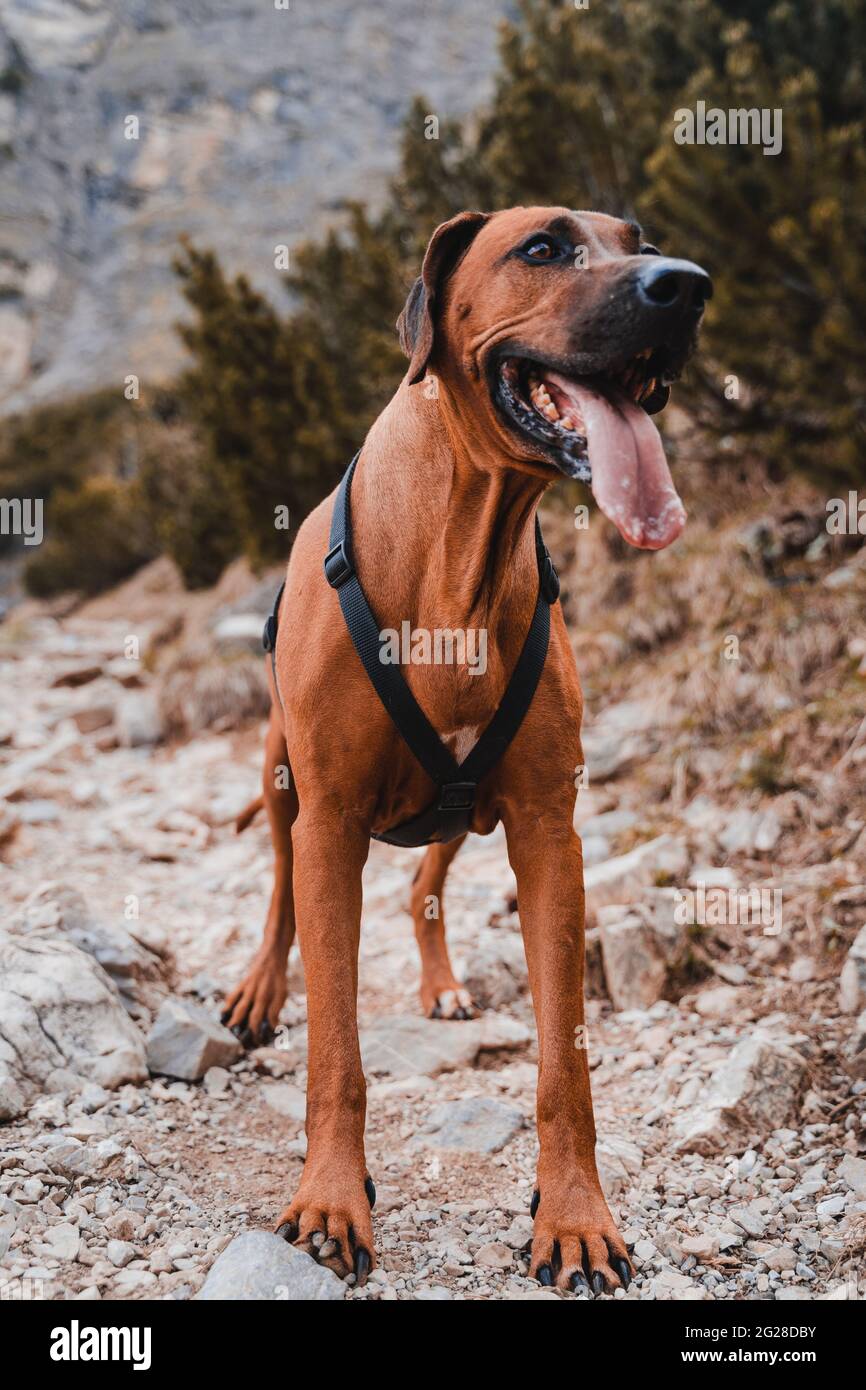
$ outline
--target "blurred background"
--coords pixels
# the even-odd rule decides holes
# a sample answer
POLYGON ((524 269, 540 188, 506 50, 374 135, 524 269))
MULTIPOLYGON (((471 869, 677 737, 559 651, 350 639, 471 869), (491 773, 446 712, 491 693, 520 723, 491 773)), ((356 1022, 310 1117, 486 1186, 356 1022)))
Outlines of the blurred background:
POLYGON ((209 585, 240 554, 256 563, 284 558, 286 535, 273 527, 273 505, 289 504, 295 524, 331 487, 404 370, 392 327, 433 227, 458 209, 538 202, 637 215, 660 246, 709 266, 717 286, 701 359, 675 397, 697 432, 689 448, 724 473, 726 498, 758 470, 776 479, 796 471, 835 488, 856 484, 863 470, 864 169, 863 106, 864 5, 861 0, 604 3, 578 11, 569 0, 362 6, 327 3, 241 9, 225 0, 131 3, 5 0, 0 8, 0 278, 0 495, 42 497, 47 507, 47 542, 27 558, 22 581, 32 595, 100 591, 160 554, 171 555, 189 586, 209 585), (711 105, 784 109, 783 151, 768 158, 759 146, 681 146, 672 141, 674 111, 709 97, 711 105), (738 380, 738 399, 726 399, 725 379, 738 380))
MULTIPOLYGON (((300 522, 338 478, 405 370, 393 326, 435 225, 458 210, 540 202, 637 216, 656 246, 707 266, 716 284, 697 357, 660 420, 674 477, 690 513, 684 536, 660 555, 629 550, 576 483, 559 482, 541 509, 586 699, 584 749, 590 779, 576 800, 587 874, 589 1022, 603 1179, 643 1268, 629 1297, 853 1297, 866 1243, 866 495, 864 71, 866 0, 526 0, 379 0, 375 5, 336 0, 0 0, 0 494, 6 531, 16 500, 44 500, 44 541, 0 534, 0 894, 11 927, 0 927, 0 965, 8 985, 33 931, 67 962, 47 1029, 32 1014, 28 963, 11 1027, 18 1053, 0 1048, 0 1120, 15 1120, 0 1190, 22 1209, 3 1275, 39 1273, 59 1296, 191 1297, 231 1234, 273 1220, 303 1162, 304 979, 293 951, 282 1047, 242 1057, 232 1037, 218 1039, 225 1066, 155 1055, 150 1027, 169 1009, 204 1006, 189 1025, 196 1047, 257 948, 271 886, 271 849, 263 817, 237 840, 233 819, 258 790, 268 698, 259 636, 300 522), (676 144, 675 111, 698 104, 783 111, 782 146, 676 144), (701 884, 780 895, 781 931, 759 919, 674 920, 676 896, 701 884), (71 1174, 100 1186, 96 1217, 38 1195, 71 1174), (75 1004, 95 971, 101 1009, 75 1004), (48 1032, 66 1049, 61 1079, 48 1032), (112 1232, 130 1247, 106 1258, 112 1232)), ((352 1296, 501 1296, 531 1292, 519 1264, 534 1163, 532 1010, 502 832, 466 843, 448 879, 449 936, 457 972, 487 1015, 474 1023, 434 1023, 419 1016, 417 958, 406 904, 415 856, 375 845, 366 870, 359 1015, 370 1088, 369 1158, 389 1234, 380 1282, 352 1296), (412 1133, 427 1134, 430 1104, 474 1105, 506 1105, 507 1148, 417 1163, 412 1133)))

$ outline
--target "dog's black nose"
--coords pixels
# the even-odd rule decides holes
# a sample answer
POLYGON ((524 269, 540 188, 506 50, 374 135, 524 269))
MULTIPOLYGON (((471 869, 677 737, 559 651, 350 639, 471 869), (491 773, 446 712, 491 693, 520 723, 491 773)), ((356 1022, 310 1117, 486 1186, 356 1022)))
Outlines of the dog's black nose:
POLYGON ((697 312, 702 311, 706 302, 712 296, 712 282, 708 274, 700 267, 690 261, 655 256, 647 257, 638 274, 637 284, 638 292, 647 304, 657 309, 669 310, 676 309, 697 312))

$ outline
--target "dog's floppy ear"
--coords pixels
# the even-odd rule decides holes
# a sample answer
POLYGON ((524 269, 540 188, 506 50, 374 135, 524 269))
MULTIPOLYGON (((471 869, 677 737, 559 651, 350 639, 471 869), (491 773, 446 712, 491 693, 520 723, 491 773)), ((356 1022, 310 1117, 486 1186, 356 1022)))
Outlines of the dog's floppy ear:
POLYGON ((424 378, 433 343, 437 296, 444 282, 489 216, 479 212, 463 212, 438 227, 429 242, 423 262, 421 275, 414 283, 396 325, 402 349, 410 359, 408 379, 412 385, 424 378))

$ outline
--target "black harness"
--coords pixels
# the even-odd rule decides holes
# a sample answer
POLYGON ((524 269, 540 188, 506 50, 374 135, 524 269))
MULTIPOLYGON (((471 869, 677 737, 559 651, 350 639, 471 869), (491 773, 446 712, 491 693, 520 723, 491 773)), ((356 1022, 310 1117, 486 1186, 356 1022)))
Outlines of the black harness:
MULTIPOLYGON (((502 757, 529 709, 546 660, 550 627, 550 606, 559 598, 559 579, 544 543, 537 517, 535 531, 540 589, 525 642, 499 707, 466 759, 459 765, 421 710, 398 665, 381 662, 381 630, 363 592, 354 565, 350 513, 350 492, 357 454, 343 476, 335 502, 330 533, 330 547, 323 566, 327 581, 337 592, 349 634, 370 681, 404 741, 438 789, 427 810, 372 838, 397 846, 412 847, 451 840, 469 831, 478 784, 502 757)), ((275 647, 281 587, 263 634, 263 646, 271 655, 276 689, 275 647)))

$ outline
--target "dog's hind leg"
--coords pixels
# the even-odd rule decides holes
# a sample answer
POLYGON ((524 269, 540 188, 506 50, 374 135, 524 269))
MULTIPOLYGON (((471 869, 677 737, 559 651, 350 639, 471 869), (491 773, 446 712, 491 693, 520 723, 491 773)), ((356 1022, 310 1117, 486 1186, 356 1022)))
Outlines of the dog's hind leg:
POLYGON ((269 822, 275 855, 274 884, 262 943, 243 981, 227 996, 222 1019, 247 1047, 267 1042, 273 1034, 287 993, 286 973, 289 953, 295 934, 295 922, 292 880, 293 868, 292 827, 298 812, 298 799, 289 767, 288 752, 280 718, 273 708, 266 740, 263 779, 263 799, 269 822))
POLYGON ((433 1018, 466 1019, 474 1016, 474 1005, 470 994, 455 978, 447 949, 443 905, 443 889, 448 868, 466 837, 465 835, 443 844, 434 844, 428 849, 414 878, 411 893, 411 912, 421 957, 421 1001, 426 1015, 433 1018))

